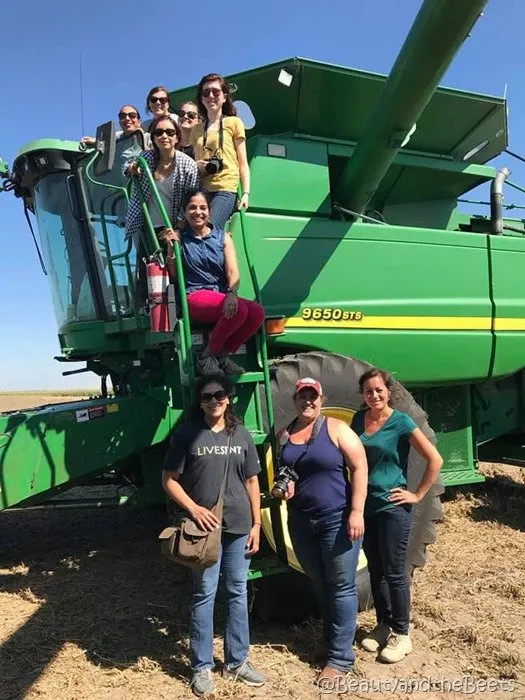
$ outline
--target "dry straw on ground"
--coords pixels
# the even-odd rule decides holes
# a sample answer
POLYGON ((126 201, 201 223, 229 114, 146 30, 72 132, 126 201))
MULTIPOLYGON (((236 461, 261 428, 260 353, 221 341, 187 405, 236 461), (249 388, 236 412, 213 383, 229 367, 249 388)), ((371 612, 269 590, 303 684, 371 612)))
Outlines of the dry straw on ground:
MULTIPOLYGON (((163 518, 162 512, 82 511, 3 513, 0 539, 0 700, 131 700, 190 698, 187 682, 188 588, 186 574, 159 559, 155 536, 163 518)), ((474 694, 469 697, 525 698, 525 470, 486 464, 487 483, 453 490, 445 499, 445 520, 439 527, 437 544, 431 547, 428 566, 416 573, 413 588, 413 654, 396 666, 379 665, 366 653, 357 651, 357 677, 362 679, 457 678, 465 673, 479 678, 510 679, 516 683, 515 693, 474 694)), ((320 698, 313 685, 317 668, 310 661, 321 631, 318 620, 291 627, 253 623, 253 662, 269 674, 268 686, 260 689, 242 688, 217 678, 216 698, 320 698)), ((347 698, 463 698, 457 693, 395 693, 358 691, 347 698)), ((359 622, 363 629, 373 624, 373 613, 360 613, 359 622)), ((216 636, 216 658, 222 659, 221 640, 216 636)), ((222 616, 217 616, 217 628, 221 630, 222 616)))

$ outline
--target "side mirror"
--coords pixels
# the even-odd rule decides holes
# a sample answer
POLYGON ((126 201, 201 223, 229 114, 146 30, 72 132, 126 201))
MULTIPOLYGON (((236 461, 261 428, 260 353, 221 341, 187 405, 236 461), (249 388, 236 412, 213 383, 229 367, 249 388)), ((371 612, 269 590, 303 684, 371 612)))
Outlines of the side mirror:
POLYGON ((97 127, 96 136, 96 149, 100 155, 95 162, 93 170, 94 174, 99 177, 107 174, 112 170, 115 158, 116 136, 113 121, 109 121, 97 127))

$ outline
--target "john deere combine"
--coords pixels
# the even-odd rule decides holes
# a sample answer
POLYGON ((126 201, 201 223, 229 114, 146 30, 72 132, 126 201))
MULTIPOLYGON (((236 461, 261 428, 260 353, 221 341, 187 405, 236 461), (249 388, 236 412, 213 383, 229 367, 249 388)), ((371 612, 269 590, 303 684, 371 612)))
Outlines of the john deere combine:
MULTIPOLYGON (((247 138, 253 187, 250 212, 235 215, 231 223, 240 258, 243 295, 261 300, 267 313, 266 330, 238 356, 248 370, 236 383, 237 408, 259 447, 265 466, 262 488, 267 495, 273 478, 272 449, 274 432, 289 420, 291 387, 300 375, 319 377, 329 397, 328 413, 348 418, 360 403, 356 378, 370 363, 388 369, 416 396, 419 405, 400 387, 397 404, 412 414, 428 434, 427 413, 445 461, 443 475, 445 486, 482 480, 476 469, 478 457, 525 461, 525 352, 524 223, 503 217, 502 190, 507 174, 485 164, 507 148, 506 100, 436 87, 487 0, 426 0, 388 77, 302 59, 292 59, 228 77, 236 87, 235 98, 248 104, 256 120, 247 138), (480 183, 485 185, 491 208, 483 216, 460 213, 457 202, 480 183)), ((5 182, 36 219, 59 329, 60 363, 82 362, 101 379, 101 398, 5 414, 0 417, 0 507, 73 506, 58 493, 77 484, 90 485, 106 472, 136 488, 117 503, 143 505, 161 500, 159 472, 171 430, 183 419, 191 398, 194 352, 203 342, 207 329, 191 327, 183 305, 169 332, 151 332, 147 303, 136 286, 136 268, 144 264, 123 226, 128 194, 120 181, 120 164, 110 127, 99 130, 96 150, 83 151, 77 143, 50 139, 31 142, 21 149, 5 182)), ((279 556, 254 562, 252 576, 259 577, 294 564, 278 504, 264 495, 265 534, 279 556)), ((440 511, 438 487, 418 507, 412 537, 411 565, 420 565, 440 511)), ((147 256, 161 260, 159 243, 148 225, 141 241, 147 256)), ((172 106, 196 94, 193 87, 171 93, 172 106)), ((413 458, 411 479, 418 480, 422 466, 413 458)), ((185 298, 180 274, 174 297, 185 298)))

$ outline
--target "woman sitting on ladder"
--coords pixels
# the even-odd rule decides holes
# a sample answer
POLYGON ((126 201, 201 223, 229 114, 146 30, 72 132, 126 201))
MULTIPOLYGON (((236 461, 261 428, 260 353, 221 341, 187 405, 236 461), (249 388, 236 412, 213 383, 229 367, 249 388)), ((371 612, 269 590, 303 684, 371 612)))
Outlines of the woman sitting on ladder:
POLYGON ((180 243, 182 261, 190 318, 204 323, 216 323, 210 335, 208 344, 197 360, 197 369, 201 375, 216 374, 238 375, 244 373, 245 369, 234 362, 232 356, 262 325, 264 318, 264 308, 256 302, 239 297, 237 292, 240 281, 236 252, 231 234, 213 225, 210 221, 210 211, 208 195, 199 189, 186 193, 183 204, 187 224, 178 231, 166 229, 159 234, 159 239, 167 242, 167 263, 170 276, 174 279, 176 275, 174 242, 180 243))

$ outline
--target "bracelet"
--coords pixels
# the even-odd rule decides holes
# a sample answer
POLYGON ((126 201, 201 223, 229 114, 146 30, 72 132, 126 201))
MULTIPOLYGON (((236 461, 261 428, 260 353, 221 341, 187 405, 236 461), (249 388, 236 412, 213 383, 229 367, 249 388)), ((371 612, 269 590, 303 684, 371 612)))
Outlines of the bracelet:
POLYGON ((252 525, 252 527, 255 526, 261 526, 261 522, 254 522, 252 525))

